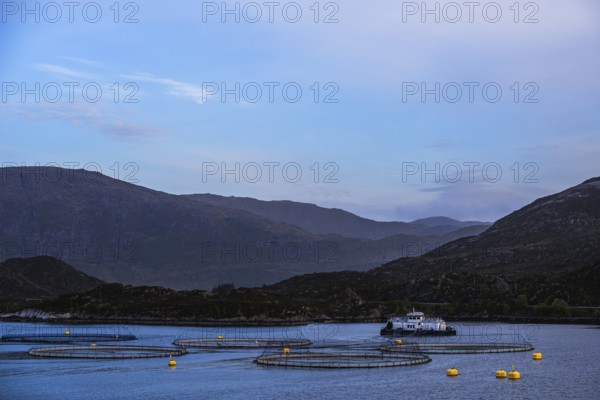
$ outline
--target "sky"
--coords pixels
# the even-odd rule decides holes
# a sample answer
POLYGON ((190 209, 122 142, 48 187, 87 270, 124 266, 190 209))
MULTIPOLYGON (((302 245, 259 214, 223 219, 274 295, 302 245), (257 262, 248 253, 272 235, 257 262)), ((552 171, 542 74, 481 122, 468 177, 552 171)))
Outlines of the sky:
POLYGON ((600 173, 600 3, 594 0, 518 2, 352 1, 246 2, 155 1, 111 2, 2 2, 0 30, 0 161, 3 165, 55 165, 100 171, 111 177, 173 194, 205 193, 273 200, 291 200, 344 209, 371 219, 408 221, 439 214, 459 219, 494 221, 540 197, 566 189, 600 173))

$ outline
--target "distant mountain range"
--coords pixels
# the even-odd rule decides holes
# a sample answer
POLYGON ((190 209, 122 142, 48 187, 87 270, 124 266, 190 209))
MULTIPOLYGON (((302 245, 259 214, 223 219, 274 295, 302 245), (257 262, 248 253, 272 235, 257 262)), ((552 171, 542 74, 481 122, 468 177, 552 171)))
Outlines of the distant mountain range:
POLYGON ((293 225, 313 234, 335 234, 351 238, 380 239, 399 234, 421 236, 437 236, 449 233, 461 228, 492 225, 488 222, 472 221, 464 222, 445 217, 433 217, 414 221, 410 223, 402 222, 380 222, 360 217, 344 210, 324 208, 311 204, 288 201, 262 201, 251 198, 237 197, 227 197, 210 194, 195 194, 188 197, 217 206, 246 211, 259 215, 271 220, 293 225))
POLYGON ((410 222, 410 224, 416 224, 423 225, 434 228, 437 227, 466 227, 476 225, 491 225, 491 222, 469 221, 459 221, 451 218, 440 216, 434 216, 436 217, 431 217, 420 219, 410 222))
POLYGON ((231 282, 239 286, 260 286, 305 273, 347 270, 366 270, 404 256, 416 256, 461 237, 480 234, 490 226, 483 224, 473 224, 449 220, 438 226, 397 222, 378 222, 365 219, 344 211, 291 202, 270 202, 205 195, 178 196, 145 188, 84 170, 71 170, 49 167, 0 168, 0 261, 11 258, 44 255, 55 256, 89 275, 106 281, 143 285, 157 285, 179 289, 208 289, 222 283, 231 282))
POLYGON ((115 284, 103 285, 88 292, 64 296, 45 302, 39 306, 45 311, 97 318, 148 318, 156 320, 194 322, 226 318, 242 321, 266 321, 270 319, 299 320, 376 320, 392 313, 404 312, 410 304, 419 304, 421 310, 463 318, 512 315, 527 318, 568 318, 572 320, 599 321, 600 299, 600 178, 593 178, 560 193, 539 199, 499 220, 486 231, 474 237, 466 237, 446 244, 422 256, 399 259, 368 271, 348 271, 299 275, 275 284, 258 288, 229 288, 211 293, 204 291, 181 292, 155 287, 132 287, 115 284))

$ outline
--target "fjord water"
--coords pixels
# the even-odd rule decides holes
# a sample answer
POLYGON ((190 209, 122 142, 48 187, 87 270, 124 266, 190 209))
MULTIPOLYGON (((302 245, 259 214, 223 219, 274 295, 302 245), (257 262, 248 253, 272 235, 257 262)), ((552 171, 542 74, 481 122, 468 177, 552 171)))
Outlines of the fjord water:
MULTIPOLYGON (((26 353, 29 348, 46 346, 42 344, 0 344, 0 399, 162 399, 380 399, 401 398, 424 399, 594 399, 600 391, 600 331, 598 327, 574 325, 516 325, 496 323, 458 323, 459 336, 455 338, 436 338, 437 342, 531 342, 543 355, 542 361, 532 361, 530 352, 494 354, 450 355, 431 355, 432 363, 408 367, 345 370, 291 369, 258 366, 252 362, 263 350, 200 351, 191 349, 190 354, 178 357, 176 368, 169 368, 166 358, 123 360, 49 359, 32 358, 26 353), (512 363, 521 374, 519 381, 497 380, 494 372, 499 369, 510 370, 512 363), (454 378, 447 377, 444 372, 451 367, 458 368, 460 375, 454 378)), ((68 329, 80 333, 135 334, 139 340, 122 344, 169 345, 177 338, 215 338, 219 335, 229 338, 306 337, 320 346, 341 346, 364 343, 369 346, 388 342, 377 335, 382 324, 316 324, 294 327, 236 328, 115 325, 96 326, 0 323, 1 334, 56 334, 68 329)))

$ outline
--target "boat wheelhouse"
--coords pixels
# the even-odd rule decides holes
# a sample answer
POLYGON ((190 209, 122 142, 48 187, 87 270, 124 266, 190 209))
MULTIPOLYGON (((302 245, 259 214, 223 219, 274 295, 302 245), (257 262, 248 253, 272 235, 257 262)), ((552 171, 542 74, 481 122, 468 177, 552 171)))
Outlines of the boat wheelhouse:
POLYGON ((447 326, 445 322, 442 318, 434 317, 427 317, 424 313, 417 311, 413 310, 404 316, 396 316, 389 319, 386 325, 379 333, 383 336, 405 336, 414 335, 418 336, 425 335, 434 335, 447 336, 456 335, 456 331, 452 326, 447 326))

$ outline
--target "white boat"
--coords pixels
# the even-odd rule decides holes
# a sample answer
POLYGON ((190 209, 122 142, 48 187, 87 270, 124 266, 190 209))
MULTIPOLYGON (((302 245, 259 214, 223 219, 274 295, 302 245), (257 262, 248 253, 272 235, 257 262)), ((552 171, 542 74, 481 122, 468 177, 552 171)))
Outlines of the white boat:
POLYGON ((447 336, 456 335, 456 331, 452 326, 447 326, 445 321, 441 318, 433 317, 427 317, 423 312, 416 311, 414 309, 405 316, 395 316, 389 319, 385 327, 381 330, 380 334, 383 336, 404 336, 415 335, 419 336, 426 335, 434 335, 447 336))

